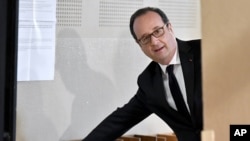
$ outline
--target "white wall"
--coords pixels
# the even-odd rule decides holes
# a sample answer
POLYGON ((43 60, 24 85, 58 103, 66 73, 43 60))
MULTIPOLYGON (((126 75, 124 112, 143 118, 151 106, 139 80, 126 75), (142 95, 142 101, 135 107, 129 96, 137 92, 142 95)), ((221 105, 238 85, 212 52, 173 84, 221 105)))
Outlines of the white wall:
MULTIPOLYGON (((113 22, 114 26, 108 25, 100 25, 99 12, 102 4, 108 4, 111 0, 101 0, 89 1, 85 1, 79 1, 82 6, 80 20, 81 25, 73 26, 68 23, 63 23, 64 18, 58 24, 57 30, 56 51, 55 77, 53 81, 40 81, 18 82, 17 95, 17 141, 50 141, 80 139, 87 135, 101 120, 118 107, 123 106, 135 93, 137 89, 137 76, 140 74, 150 61, 141 51, 139 47, 130 36, 128 25, 128 18, 135 9, 148 5, 160 6, 166 9, 166 6, 158 5, 164 1, 159 1, 141 0, 128 2, 126 0, 118 2, 117 5, 125 5, 121 2, 127 2, 128 6, 135 5, 134 9, 127 10, 126 5, 124 6, 127 11, 124 18, 124 22, 113 22)), ((144 134, 149 134, 171 132, 171 129, 160 119, 153 115, 130 130, 125 134, 133 134, 137 133, 144 134)), ((200 30, 199 1, 192 0, 197 8, 194 15, 195 21, 192 27, 174 26, 176 32, 176 36, 182 39, 187 39, 200 38, 200 30)), ((116 6, 105 10, 115 9, 116 6)), ((183 0, 183 3, 187 3, 187 0, 183 0)), ((169 18, 174 20, 175 16, 169 18)))

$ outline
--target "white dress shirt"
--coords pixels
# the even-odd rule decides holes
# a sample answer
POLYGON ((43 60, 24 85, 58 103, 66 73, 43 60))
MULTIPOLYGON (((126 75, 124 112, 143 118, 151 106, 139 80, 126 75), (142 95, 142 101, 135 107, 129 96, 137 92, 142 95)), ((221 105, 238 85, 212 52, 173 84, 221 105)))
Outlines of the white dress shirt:
MULTIPOLYGON (((189 107, 187 103, 187 97, 185 85, 183 73, 180 61, 178 50, 178 47, 176 51, 176 52, 169 64, 170 65, 174 65, 174 67, 173 72, 178 82, 178 84, 179 86, 184 99, 184 101, 189 112, 190 112, 189 107)), ((162 74, 164 86, 166 94, 166 97, 167 101, 172 108, 176 110, 177 110, 176 105, 171 93, 169 85, 168 72, 167 74, 166 69, 168 65, 163 65, 159 64, 163 72, 162 74)))

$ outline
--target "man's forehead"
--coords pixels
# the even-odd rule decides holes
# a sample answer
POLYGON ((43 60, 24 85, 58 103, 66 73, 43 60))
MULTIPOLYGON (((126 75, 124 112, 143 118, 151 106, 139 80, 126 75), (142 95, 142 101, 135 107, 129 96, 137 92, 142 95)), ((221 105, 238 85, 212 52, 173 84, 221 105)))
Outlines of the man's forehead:
POLYGON ((150 33, 157 28, 162 26, 163 24, 163 23, 162 19, 158 13, 149 11, 149 12, 146 13, 136 18, 133 26, 134 31, 137 36, 138 38, 138 36, 142 36, 144 34, 150 33))

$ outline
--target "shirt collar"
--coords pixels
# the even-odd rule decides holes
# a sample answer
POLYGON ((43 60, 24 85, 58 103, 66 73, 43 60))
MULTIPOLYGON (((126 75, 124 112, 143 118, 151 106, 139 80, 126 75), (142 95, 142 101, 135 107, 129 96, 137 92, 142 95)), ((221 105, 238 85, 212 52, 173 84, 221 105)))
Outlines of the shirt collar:
POLYGON ((166 72, 166 67, 170 65, 175 65, 180 64, 180 59, 179 55, 178 46, 176 50, 176 51, 172 59, 168 65, 163 65, 159 63, 157 64, 159 64, 161 68, 164 73, 166 72))

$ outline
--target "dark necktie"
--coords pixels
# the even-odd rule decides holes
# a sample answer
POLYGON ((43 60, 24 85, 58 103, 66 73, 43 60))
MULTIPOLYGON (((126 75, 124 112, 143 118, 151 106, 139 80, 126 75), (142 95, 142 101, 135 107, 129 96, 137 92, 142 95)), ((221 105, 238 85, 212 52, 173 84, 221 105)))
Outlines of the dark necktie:
POLYGON ((176 105, 177 109, 181 114, 186 116, 190 114, 189 113, 188 111, 182 95, 177 81, 175 76, 173 72, 173 67, 174 67, 173 65, 169 65, 167 68, 167 70, 169 78, 169 84, 170 90, 176 105))

